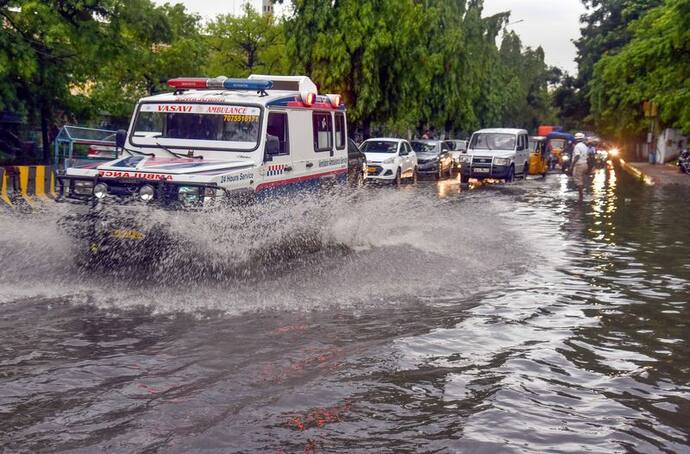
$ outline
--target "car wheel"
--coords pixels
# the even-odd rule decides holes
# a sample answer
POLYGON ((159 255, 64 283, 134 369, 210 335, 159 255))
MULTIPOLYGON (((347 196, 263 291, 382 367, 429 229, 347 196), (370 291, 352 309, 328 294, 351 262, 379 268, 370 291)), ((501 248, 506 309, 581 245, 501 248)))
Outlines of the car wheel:
POLYGON ((394 185, 399 186, 401 185, 401 170, 399 167, 398 169, 395 176, 395 177, 393 181, 394 185))
POLYGON ((412 181, 413 184, 416 184, 418 181, 418 173, 417 168, 416 166, 413 170, 412 181))
POLYGON ((511 165, 509 172, 505 179, 506 184, 507 183, 510 183, 514 181, 515 175, 515 171, 514 166, 511 165))
POLYGON ((439 162, 438 174, 437 172, 436 178, 437 180, 441 180, 443 177, 443 168, 441 164, 439 162))

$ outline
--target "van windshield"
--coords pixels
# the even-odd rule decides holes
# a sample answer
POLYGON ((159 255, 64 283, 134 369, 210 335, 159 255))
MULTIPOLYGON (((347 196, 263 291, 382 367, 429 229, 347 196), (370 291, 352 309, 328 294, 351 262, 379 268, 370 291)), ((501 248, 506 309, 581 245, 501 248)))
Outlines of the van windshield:
POLYGON ((259 145, 261 110, 257 107, 231 105, 187 104, 166 103, 162 104, 147 103, 141 105, 137 114, 131 138, 133 145, 154 146, 162 145, 173 148, 210 148, 241 151, 253 150, 259 145))
POLYGON ((516 143, 516 137, 514 134, 502 133, 476 133, 472 138, 470 146, 471 149, 500 150, 514 150, 516 143))

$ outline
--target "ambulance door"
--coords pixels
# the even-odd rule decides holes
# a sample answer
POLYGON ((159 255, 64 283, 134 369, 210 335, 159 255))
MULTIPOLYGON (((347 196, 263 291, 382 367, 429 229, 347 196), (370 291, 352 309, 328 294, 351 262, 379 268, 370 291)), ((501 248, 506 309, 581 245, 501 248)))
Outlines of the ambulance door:
POLYGON ((290 128, 290 135, 289 137, 293 170, 291 177, 303 179, 316 172, 318 168, 318 163, 313 149, 312 138, 312 112, 309 110, 289 110, 288 113, 290 128))
POLYGON ((347 125, 345 112, 339 111, 334 112, 335 147, 336 169, 348 168, 347 133, 347 125))
POLYGON ((312 111, 312 118, 313 148, 316 159, 314 173, 320 175, 328 174, 333 169, 335 149, 334 146, 334 140, 333 117, 332 112, 328 111, 312 111))
POLYGON ((267 122, 264 153, 264 183, 277 183, 292 178, 296 171, 293 161, 289 129, 290 123, 288 113, 283 111, 269 111, 267 115, 267 122))

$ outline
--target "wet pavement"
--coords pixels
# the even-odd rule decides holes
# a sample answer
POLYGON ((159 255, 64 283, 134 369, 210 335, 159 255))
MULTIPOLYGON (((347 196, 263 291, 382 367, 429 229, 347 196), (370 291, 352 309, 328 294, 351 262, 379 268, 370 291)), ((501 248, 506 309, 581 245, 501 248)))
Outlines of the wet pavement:
POLYGON ((0 443, 3 452, 163 452, 167 453, 290 452, 690 452, 690 242, 689 189, 646 186, 624 172, 612 168, 597 171, 582 205, 564 175, 461 191, 457 183, 428 181, 400 188, 368 188, 352 193, 266 204, 247 213, 234 212, 168 220, 186 239, 194 263, 166 262, 145 282, 125 274, 83 269, 72 260, 76 247, 57 226, 55 211, 0 220, 0 443))

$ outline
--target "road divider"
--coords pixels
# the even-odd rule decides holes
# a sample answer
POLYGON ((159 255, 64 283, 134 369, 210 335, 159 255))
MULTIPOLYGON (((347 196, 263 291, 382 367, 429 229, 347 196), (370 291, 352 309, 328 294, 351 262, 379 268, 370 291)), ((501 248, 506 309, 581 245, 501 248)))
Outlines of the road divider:
POLYGON ((38 201, 47 201, 56 198, 56 180, 55 173, 52 166, 47 166, 38 165, 34 166, 8 166, 0 167, 0 204, 11 207, 14 207, 19 204, 27 204, 32 207, 38 201))

